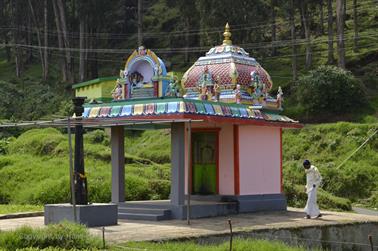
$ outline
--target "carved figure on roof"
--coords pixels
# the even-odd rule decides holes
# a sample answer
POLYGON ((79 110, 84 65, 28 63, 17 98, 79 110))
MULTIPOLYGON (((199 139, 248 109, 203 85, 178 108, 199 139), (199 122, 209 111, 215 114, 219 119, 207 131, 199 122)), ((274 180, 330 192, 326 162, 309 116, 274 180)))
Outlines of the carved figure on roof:
POLYGON ((142 74, 141 74, 137 71, 136 71, 132 73, 128 76, 129 80, 130 83, 132 88, 142 88, 143 86, 143 82, 144 78, 142 74))
POLYGON ((214 83, 214 87, 213 88, 214 92, 213 99, 218 102, 220 98, 220 86, 219 84, 220 80, 219 76, 215 79, 214 83))
POLYGON ((147 51, 143 45, 142 45, 138 47, 138 54, 143 56, 147 54, 147 51))
POLYGON ((124 70, 120 70, 120 75, 119 73, 120 78, 125 79, 127 79, 128 75, 128 70, 126 69, 124 70))
POLYGON ((237 84, 234 93, 235 91, 235 102, 238 104, 242 103, 241 102, 241 88, 240 84, 237 84))
POLYGON ((205 65, 204 70, 199 80, 199 81, 198 85, 202 87, 203 86, 213 86, 213 80, 212 75, 209 70, 207 66, 206 67, 205 65))
POLYGON ((166 96, 177 97, 178 97, 179 92, 178 87, 178 85, 176 79, 173 77, 175 76, 171 76, 168 87, 166 92, 166 96))
POLYGON ((283 92, 281 86, 279 86, 277 94, 277 105, 279 109, 282 109, 283 96, 283 92))
POLYGON ((112 94, 113 100, 120 100, 122 99, 122 95, 123 89, 121 84, 117 79, 117 83, 115 88, 113 89, 112 94))

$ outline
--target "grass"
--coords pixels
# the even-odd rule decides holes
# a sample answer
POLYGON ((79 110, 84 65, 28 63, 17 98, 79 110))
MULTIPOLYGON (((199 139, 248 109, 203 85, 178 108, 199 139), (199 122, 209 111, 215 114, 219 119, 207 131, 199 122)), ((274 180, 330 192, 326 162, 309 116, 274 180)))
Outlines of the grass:
POLYGON ((57 250, 61 249, 64 250, 73 249, 78 250, 89 249, 87 250, 99 249, 102 247, 102 243, 100 239, 91 235, 85 226, 66 222, 60 224, 50 225, 44 228, 33 228, 25 226, 12 231, 0 231, 0 249, 11 251, 26 248, 34 248, 34 250, 49 248, 49 250, 57 250))
POLYGON ((0 204, 0 215, 3 214, 7 214, 23 212, 32 212, 43 211, 43 206, 41 205, 34 205, 16 204, 0 204))
MULTIPOLYGON (((111 250, 123 250, 126 248, 129 250, 145 250, 168 251, 179 250, 186 251, 190 251, 194 250, 199 251, 225 251, 229 250, 229 242, 225 242, 220 244, 199 244, 192 241, 191 242, 187 241, 188 242, 163 242, 159 243, 147 242, 134 242, 128 243, 111 248, 111 250)), ((233 251, 247 251, 251 250, 268 251, 301 251, 306 249, 302 247, 293 247, 277 241, 260 240, 248 239, 234 239, 233 244, 233 251)))

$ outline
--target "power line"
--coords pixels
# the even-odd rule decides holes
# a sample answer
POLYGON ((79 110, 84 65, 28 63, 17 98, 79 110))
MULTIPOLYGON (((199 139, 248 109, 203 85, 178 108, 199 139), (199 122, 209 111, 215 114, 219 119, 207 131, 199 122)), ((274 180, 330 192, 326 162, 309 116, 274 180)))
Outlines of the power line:
MULTIPOLYGON (((187 35, 191 36, 196 35, 207 34, 205 35, 212 34, 221 33, 224 27, 222 27, 203 30, 199 29, 178 31, 164 32, 147 32, 143 33, 143 36, 149 38, 160 38, 165 35, 172 37, 179 36, 187 35)), ((82 37, 89 38, 104 39, 108 40, 109 39, 113 40, 122 39, 126 39, 132 36, 137 34, 135 33, 82 33, 82 37)), ((267 27, 271 27, 272 23, 267 24, 266 23, 262 25, 254 25, 252 26, 248 23, 241 25, 232 25, 232 32, 236 32, 246 30, 251 30, 255 28, 267 27), (236 28, 240 26, 242 28, 236 28)), ((5 27, 0 29, 7 29, 20 30, 20 27, 26 32, 32 33, 37 31, 35 29, 31 29, 26 26, 21 26, 17 27, 5 27)), ((66 35, 71 38, 78 39, 80 38, 80 33, 76 32, 66 32, 66 35)), ((360 4, 357 10, 367 10, 371 8, 361 8, 375 3, 371 2, 365 2, 365 4, 360 4)), ((64 33, 53 30, 48 30, 47 34, 54 36, 59 35, 64 33)), ((278 26, 290 23, 290 21, 283 21, 279 22, 275 22, 275 25, 278 26)), ((323 23, 327 23, 327 20, 324 20, 323 23)))

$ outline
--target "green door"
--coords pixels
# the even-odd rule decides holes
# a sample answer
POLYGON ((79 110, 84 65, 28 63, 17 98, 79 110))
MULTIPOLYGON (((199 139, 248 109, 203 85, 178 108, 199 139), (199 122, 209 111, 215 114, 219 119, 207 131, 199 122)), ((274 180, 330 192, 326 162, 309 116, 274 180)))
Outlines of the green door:
POLYGON ((192 194, 198 194, 202 195, 217 194, 217 158, 218 154, 217 143, 217 132, 193 132, 192 135, 192 194))

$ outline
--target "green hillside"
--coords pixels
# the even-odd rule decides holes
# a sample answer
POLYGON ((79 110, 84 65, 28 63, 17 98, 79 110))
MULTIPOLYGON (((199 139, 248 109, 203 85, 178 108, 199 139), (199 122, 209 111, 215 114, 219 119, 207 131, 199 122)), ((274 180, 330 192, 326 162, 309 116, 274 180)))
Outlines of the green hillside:
MULTIPOLYGON (((378 123, 364 124, 343 123, 307 126, 300 130, 285 130, 283 137, 283 159, 285 191, 292 206, 303 206, 307 197, 303 189, 305 181, 304 173, 301 164, 303 159, 308 158, 319 168, 324 178, 324 185, 319 197, 321 207, 341 210, 351 210, 350 202, 358 202, 371 207, 378 207, 378 154, 378 137, 373 138, 365 147, 339 169, 335 168, 371 134, 372 130, 378 128, 378 123)), ((14 138, 2 144, 2 150, 4 154, 0 155, 0 203, 37 204, 63 202, 69 200, 69 190, 68 147, 66 135, 55 129, 33 129, 24 133, 16 139, 14 138)), ((144 131, 129 131, 125 140, 126 148, 126 200, 167 199, 169 194, 170 184, 170 143, 169 132, 165 130, 144 131)), ((97 130, 85 133, 85 164, 88 178, 89 194, 90 202, 104 202, 110 200, 110 176, 111 172, 110 161, 109 137, 104 131, 97 130)))

